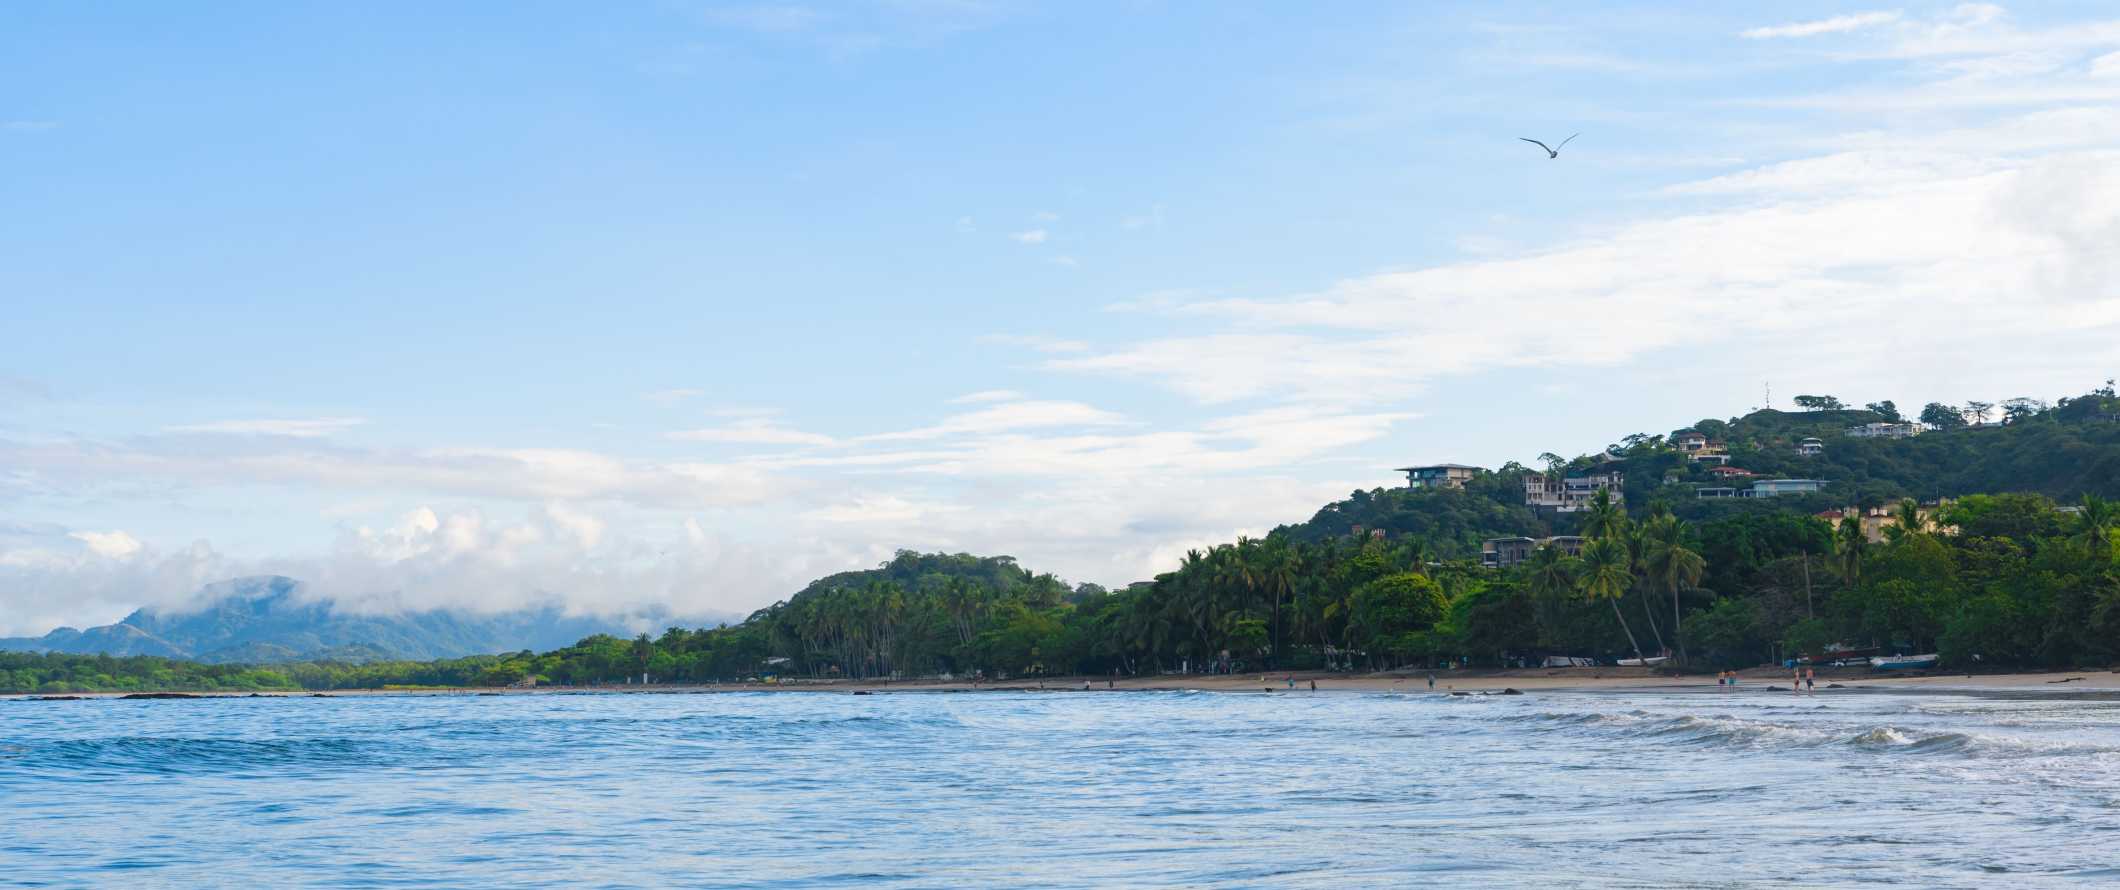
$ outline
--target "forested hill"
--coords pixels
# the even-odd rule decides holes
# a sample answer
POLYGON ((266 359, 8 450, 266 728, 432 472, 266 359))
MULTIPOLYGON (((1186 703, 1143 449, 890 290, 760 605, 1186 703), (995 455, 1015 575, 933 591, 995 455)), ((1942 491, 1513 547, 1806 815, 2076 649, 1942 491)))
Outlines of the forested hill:
POLYGON ((1765 410, 1726 420, 1705 419, 1680 429, 1696 430, 1727 450, 1730 465, 1769 478, 1816 479, 1826 483, 1820 494, 1766 499, 1698 499, 1699 487, 1745 485, 1747 480, 1720 480, 1709 467, 1674 449, 1670 433, 1638 433, 1624 437, 1602 454, 1560 460, 1549 454, 1541 467, 1508 463, 1471 481, 1464 489, 1412 490, 1396 486, 1356 492, 1279 533, 1308 542, 1383 529, 1387 537, 1421 539, 1437 556, 1462 558, 1476 554, 1483 538, 1514 535, 1541 536, 1576 532, 1576 516, 1540 514, 1524 505, 1524 478, 1534 474, 1581 474, 1594 468, 1617 469, 1626 475, 1626 507, 1639 514, 1660 501, 1686 520, 1703 521, 1741 514, 1818 511, 1849 506, 1876 507, 1911 498, 1926 502, 1972 494, 2012 492, 2038 494, 2066 503, 2088 494, 2120 498, 2120 400, 2109 387, 2050 405, 2027 401, 2010 405, 2000 422, 1974 426, 1956 406, 1932 405, 1921 414, 1932 423, 1922 435, 1904 439, 1864 439, 1845 435, 1850 426, 1904 420, 1891 402, 1877 403, 1871 409, 1765 410), (1808 436, 1822 440, 1823 452, 1806 457, 1797 447, 1808 436))

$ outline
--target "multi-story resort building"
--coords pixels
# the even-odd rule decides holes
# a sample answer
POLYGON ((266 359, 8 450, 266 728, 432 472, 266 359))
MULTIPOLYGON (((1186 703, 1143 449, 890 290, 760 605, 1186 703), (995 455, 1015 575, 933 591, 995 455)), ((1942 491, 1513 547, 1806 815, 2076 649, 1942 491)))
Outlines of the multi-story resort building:
POLYGON ((1910 422, 1875 422, 1850 427, 1845 430, 1845 435, 1850 438, 1883 439, 1897 439, 1910 438, 1921 434, 1925 430, 1921 424, 1910 422))
POLYGON ((1731 498, 1757 498, 1816 493, 1822 490, 1825 484, 1823 480, 1805 479, 1768 479, 1754 482, 1749 488, 1742 488, 1713 486, 1696 488, 1696 497, 1700 499, 1731 498))
POLYGON ((1484 566, 1498 568, 1513 566, 1529 559, 1536 550, 1545 547, 1555 547, 1568 556, 1580 555, 1584 540, 1581 536, 1555 536, 1542 539, 1518 536, 1487 539, 1483 544, 1481 562, 1484 566))
POLYGON ((1406 472, 1408 479, 1407 488, 1449 488, 1462 489, 1466 483, 1485 470, 1479 467, 1453 464, 1396 468, 1398 472, 1406 472))
POLYGON ((1624 500, 1624 474, 1616 470, 1600 470, 1581 476, 1571 476, 1556 480, 1541 474, 1530 474, 1524 478, 1525 504, 1536 509, 1546 509, 1561 513, 1576 512, 1586 508, 1598 491, 1610 491, 1614 500, 1624 500))

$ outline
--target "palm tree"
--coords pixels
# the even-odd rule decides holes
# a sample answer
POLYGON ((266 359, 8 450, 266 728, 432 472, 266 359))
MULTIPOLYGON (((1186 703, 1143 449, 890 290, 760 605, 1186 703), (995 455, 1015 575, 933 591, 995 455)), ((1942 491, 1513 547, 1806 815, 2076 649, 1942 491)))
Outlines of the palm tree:
POLYGON ((1628 521, 1622 504, 1612 499, 1609 489, 1600 489, 1593 496, 1588 505, 1582 525, 1583 534, 1587 538, 1611 537, 1624 534, 1628 521))
POLYGON ((1292 595, 1297 581, 1301 576, 1300 555, 1283 537, 1271 537, 1260 549, 1257 579, 1259 584, 1272 595, 1273 606, 1269 645, 1271 657, 1277 665, 1282 657, 1282 614, 1284 597, 1292 595))
POLYGON ((1536 549, 1527 560, 1527 588, 1535 597, 1550 598, 1573 593, 1575 589, 1575 574, 1579 566, 1579 562, 1561 552, 1558 548, 1550 545, 1536 549))
POLYGON ((655 652, 655 646, 648 633, 642 632, 632 641, 631 650, 640 674, 645 682, 648 665, 655 652))
POLYGON ((1686 546, 1686 523, 1666 514, 1649 523, 1650 544, 1646 561, 1645 575, 1656 585, 1669 592, 1673 605, 1674 639, 1678 644, 1682 663, 1687 657, 1681 627, 1679 591, 1697 586, 1704 572, 1705 562, 1703 557, 1686 546))
POLYGON ((2111 531, 2116 524, 2120 524, 2120 505, 2095 495, 2086 494, 2076 516, 2072 539, 2093 554, 2102 557, 2111 555, 2111 531))
POLYGON ((1868 548, 1868 540, 1859 518, 1851 514, 1842 519, 1835 534, 1835 548, 1840 563, 1839 567, 1845 583, 1851 586, 1859 584, 1863 558, 1868 548))
POLYGON ((1911 536, 1926 533, 1929 525, 1929 518, 1923 514, 1917 501, 1911 498, 1904 498, 1893 509, 1894 525, 1887 529, 1887 534, 1897 543, 1911 536))
POLYGON ((1608 538, 1598 538, 1589 542, 1582 551, 1580 572, 1577 579, 1577 591, 1587 599, 1608 601, 1638 660, 1645 657, 1618 607, 1618 602, 1631 587, 1634 578, 1625 547, 1621 542, 1608 538))
POLYGON ((1638 594, 1646 621, 1651 630, 1657 652, 1667 652, 1653 608, 1648 580, 1645 575, 1644 569, 1649 539, 1643 525, 1637 524, 1622 529, 1620 533, 1611 537, 1623 545, 1633 577, 1630 589, 1638 594))

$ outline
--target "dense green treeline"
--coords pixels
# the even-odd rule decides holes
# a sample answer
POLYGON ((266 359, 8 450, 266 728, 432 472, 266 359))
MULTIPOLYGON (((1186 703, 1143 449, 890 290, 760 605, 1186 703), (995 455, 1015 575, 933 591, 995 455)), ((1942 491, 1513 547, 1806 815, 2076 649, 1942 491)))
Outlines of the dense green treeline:
POLYGON ((2015 406, 1999 427, 1957 427, 1902 441, 1830 438, 1823 455, 1800 456, 1795 441, 1897 414, 1887 402, 1868 411, 1762 412, 1726 424, 1707 420, 1694 427, 1726 444, 1734 466, 1828 481, 1823 495, 1704 502, 1690 497, 1704 470, 1656 436, 1632 436, 1600 455, 1480 474, 1463 490, 1371 490, 1327 507, 1303 524, 1189 554, 1173 570, 1119 590, 1069 585, 1000 557, 904 552, 878 568, 830 576, 734 625, 634 637, 591 636, 568 648, 419 663, 301 663, 258 669, 144 658, 0 654, 0 690, 310 689, 721 681, 765 676, 847 678, 1389 668, 1454 660, 1486 665, 1534 663, 1548 654, 1607 659, 1668 654, 1696 668, 1743 666, 1846 648, 1939 653, 1948 665, 2061 667, 2110 663, 2120 656, 2120 566, 2111 496, 2120 482, 2120 404, 2109 388, 2053 406, 2015 406), (1523 478, 1595 468, 1626 474, 1626 498, 1601 498, 1580 514, 1542 515, 1522 505, 1523 478), (1580 553, 1541 547, 1523 564, 1497 569, 1478 565, 1479 541, 1492 536, 1582 535, 1580 553), (1854 516, 1834 522, 1814 514, 1848 504, 1893 509, 1880 541, 1854 516), (1912 498, 1955 498, 1925 509, 1912 498))

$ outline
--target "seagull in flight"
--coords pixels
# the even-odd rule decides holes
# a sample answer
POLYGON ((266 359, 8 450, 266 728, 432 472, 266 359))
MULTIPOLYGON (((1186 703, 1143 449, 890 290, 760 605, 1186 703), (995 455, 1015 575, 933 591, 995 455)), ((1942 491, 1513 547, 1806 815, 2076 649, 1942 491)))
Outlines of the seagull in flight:
POLYGON ((1521 141, 1529 142, 1547 151, 1550 159, 1557 159, 1560 147, 1564 147, 1568 142, 1580 135, 1580 133, 1572 135, 1560 143, 1560 146, 1549 147, 1541 141, 1524 137, 1519 137, 1521 141))

